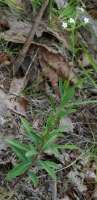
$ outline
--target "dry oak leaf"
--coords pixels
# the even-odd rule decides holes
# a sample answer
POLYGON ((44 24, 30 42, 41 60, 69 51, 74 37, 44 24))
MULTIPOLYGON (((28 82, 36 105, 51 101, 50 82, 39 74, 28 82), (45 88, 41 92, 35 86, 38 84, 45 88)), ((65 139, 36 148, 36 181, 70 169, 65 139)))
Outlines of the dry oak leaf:
POLYGON ((7 103, 7 108, 13 112, 18 114, 22 116, 26 116, 27 103, 25 99, 26 98, 21 97, 15 98, 15 96, 11 95, 9 95, 7 103))
MULTIPOLYGON (((48 73, 48 77, 51 81, 52 77, 52 75, 50 72, 49 74, 49 69, 51 72, 51 69, 60 77, 64 79, 67 79, 71 81, 72 83, 74 80, 74 72, 73 74, 72 69, 71 67, 63 56, 59 53, 53 53, 53 51, 48 51, 47 49, 41 48, 40 55, 39 53, 39 58, 40 64, 43 70, 44 71, 44 75, 46 74, 47 77, 47 73, 45 73, 45 71, 47 71, 48 73), (43 69, 46 68, 48 69, 46 70, 43 69)), ((53 79, 54 81, 54 76, 53 79)))
MULTIPOLYGON (((9 42, 18 43, 25 43, 26 39, 27 38, 32 25, 34 24, 32 24, 27 21, 20 21, 20 19, 18 24, 17 18, 10 16, 10 17, 8 16, 7 18, 9 23, 10 29, 5 32, 1 32, 0 34, 0 38, 2 38, 7 41, 9 42)), ((36 36, 38 37, 42 37, 43 35, 43 33, 47 33, 51 36, 55 38, 55 39, 63 44, 65 48, 68 48, 68 35, 66 31, 64 29, 64 31, 59 28, 56 31, 54 27, 52 28, 51 28, 45 23, 40 23, 40 24, 37 29, 36 32, 36 36)), ((33 41, 32 42, 33 44, 33 41)))

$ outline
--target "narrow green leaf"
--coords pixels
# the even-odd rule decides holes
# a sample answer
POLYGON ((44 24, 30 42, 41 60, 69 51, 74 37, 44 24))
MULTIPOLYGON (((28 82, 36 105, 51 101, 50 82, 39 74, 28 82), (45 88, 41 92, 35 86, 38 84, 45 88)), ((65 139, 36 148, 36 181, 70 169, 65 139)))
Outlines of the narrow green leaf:
POLYGON ((53 111, 57 110, 56 109, 56 102, 54 97, 50 96, 48 96, 49 101, 51 105, 53 111))
POLYGON ((66 88, 65 87, 65 92, 61 99, 61 104, 64 105, 69 102, 72 101, 73 96, 74 98, 75 91, 75 87, 70 87, 70 86, 66 88))
POLYGON ((47 164, 46 165, 55 170, 59 169, 58 163, 57 165, 55 162, 47 160, 48 161, 43 161, 47 164))
POLYGON ((34 172, 29 172, 28 174, 30 179, 31 179, 32 182, 35 188, 38 184, 38 178, 34 172))
POLYGON ((28 138, 29 136, 33 143, 34 142, 36 144, 40 142, 41 142, 41 138, 33 129, 28 121, 23 118, 21 118, 21 120, 23 127, 25 130, 28 136, 28 138))
POLYGON ((58 12, 60 13, 60 17, 66 19, 67 17, 67 19, 71 17, 74 17, 76 14, 76 10, 77 2, 79 1, 75 0, 71 1, 73 0, 71 0, 67 5, 66 7, 62 7, 64 8, 60 10, 62 11, 58 12))
POLYGON ((25 151, 18 149, 15 147, 11 146, 11 147, 13 151, 20 160, 25 161, 28 159, 25 157, 25 151))
POLYGON ((46 129, 48 130, 52 128, 53 127, 54 127, 56 119, 56 115, 55 117, 54 113, 51 113, 48 118, 46 124, 46 129))
POLYGON ((45 153, 52 155, 55 155, 53 156, 58 157, 60 155, 59 150, 60 149, 59 146, 61 145, 55 144, 48 146, 48 148, 46 148, 45 153))
POLYGON ((58 145, 61 146, 58 148, 62 149, 73 150, 80 149, 76 146, 78 145, 72 144, 66 144, 62 145, 58 145))
POLYGON ((63 82, 61 78, 59 81, 59 89, 61 97, 64 95, 65 88, 63 82))
POLYGON ((84 47, 83 51, 84 49, 85 54, 89 61, 89 62, 92 66, 96 72, 97 74, 97 64, 94 59, 92 55, 91 57, 91 55, 84 47))
POLYGON ((61 134, 65 131, 62 129, 55 129, 49 133, 46 138, 46 140, 43 147, 45 151, 46 149, 47 148, 55 142, 58 137, 63 137, 63 134, 61 134))
POLYGON ((8 144, 12 147, 15 147, 19 150, 28 151, 29 149, 27 145, 22 143, 17 140, 13 139, 15 140, 6 140, 8 144))
POLYGON ((47 162, 46 164, 46 161, 39 160, 38 163, 39 167, 43 169, 47 172, 49 176, 51 176, 52 179, 56 180, 56 176, 55 169, 51 167, 47 162))
POLYGON ((7 181, 8 179, 10 181, 16 177, 19 176, 29 169, 29 168, 31 164, 31 162, 23 162, 19 164, 11 170, 9 172, 7 175, 6 179, 7 177, 7 181))
POLYGON ((97 100, 78 100, 75 102, 73 102, 66 105, 67 109, 68 107, 77 106, 84 105, 82 106, 92 104, 97 104, 97 100))

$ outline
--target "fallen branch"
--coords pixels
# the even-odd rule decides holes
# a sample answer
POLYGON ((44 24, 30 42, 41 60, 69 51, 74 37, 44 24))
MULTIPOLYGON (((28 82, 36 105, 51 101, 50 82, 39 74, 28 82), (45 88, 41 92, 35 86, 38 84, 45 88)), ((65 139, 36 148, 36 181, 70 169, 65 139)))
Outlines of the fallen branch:
POLYGON ((15 61, 14 63, 13 70, 14 77, 15 76, 24 60, 27 53, 29 49, 31 43, 34 37, 38 27, 40 23, 41 19, 48 4, 49 0, 45 0, 44 4, 43 4, 37 17, 36 18, 34 25, 32 26, 27 39, 23 47, 19 53, 18 59, 17 57, 15 61))

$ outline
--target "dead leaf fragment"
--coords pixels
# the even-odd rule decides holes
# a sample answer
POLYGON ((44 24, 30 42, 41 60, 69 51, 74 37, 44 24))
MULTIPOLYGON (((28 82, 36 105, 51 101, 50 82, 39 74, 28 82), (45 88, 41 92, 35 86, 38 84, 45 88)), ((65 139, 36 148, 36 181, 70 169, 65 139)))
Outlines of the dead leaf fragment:
POLYGON ((3 121, 5 114, 6 116, 7 111, 10 110, 20 115, 25 116, 26 116, 26 111, 28 104, 28 103, 23 97, 19 97, 17 98, 13 95, 9 95, 5 93, 1 88, 0 91, 0 112, 1 126, 3 121))
POLYGON ((13 112, 18 114, 22 116, 26 116, 26 109, 25 111, 26 107, 24 103, 22 104, 23 101, 20 101, 20 99, 18 99, 10 95, 8 99, 7 104, 8 109, 9 109, 13 112))
POLYGON ((67 0, 54 0, 56 3, 59 9, 62 8, 63 8, 63 7, 67 2, 67 0))
POLYGON ((46 48, 45 46, 41 46, 40 49, 39 56, 39 60, 41 67, 43 75, 46 79, 49 79, 54 90, 56 95, 59 97, 60 97, 60 93, 58 87, 58 80, 60 76, 63 80, 69 80, 74 83, 75 82, 74 73, 72 72, 72 68, 68 63, 63 55, 62 55, 56 51, 55 51, 51 48, 46 48))
POLYGON ((51 50, 51 52, 45 49, 42 49, 40 53, 39 60, 42 68, 42 64, 43 65, 44 65, 43 67, 53 69, 57 75, 63 78, 63 79, 67 79, 72 81, 74 79, 74 75, 71 69, 71 68, 64 57, 59 53, 53 53, 51 50))
POLYGON ((8 21, 5 19, 1 19, 0 22, 0 31, 8 30, 10 27, 8 21))
POLYGON ((65 132, 73 132, 74 127, 72 122, 70 118, 68 117, 64 117, 66 118, 62 118, 60 121, 59 128, 60 128, 64 129, 65 132))
POLYGON ((8 55, 6 54, 8 53, 0 52, 0 64, 4 64, 9 65, 10 64, 10 60, 8 55))
POLYGON ((11 83, 9 92, 10 94, 19 95, 22 91, 24 87, 24 78, 13 78, 13 79, 11 83))

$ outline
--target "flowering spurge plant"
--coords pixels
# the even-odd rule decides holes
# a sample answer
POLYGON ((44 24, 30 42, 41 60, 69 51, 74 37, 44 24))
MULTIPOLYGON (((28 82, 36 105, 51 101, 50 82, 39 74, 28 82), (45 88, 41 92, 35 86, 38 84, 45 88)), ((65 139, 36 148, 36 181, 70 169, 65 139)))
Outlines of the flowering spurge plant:
POLYGON ((62 23, 62 28, 63 30, 67 30, 69 35, 69 48, 72 54, 72 62, 74 63, 75 58, 76 56, 78 45, 77 39, 78 37, 78 32, 81 27, 85 27, 89 22, 89 18, 87 17, 85 9, 81 5, 77 4, 80 2, 76 0, 71 0, 67 5, 66 7, 65 7, 61 10, 59 15, 62 23))
MULTIPOLYGON (((79 20, 79 16, 75 17, 77 18, 69 18, 69 19, 62 22, 62 28, 65 29, 70 30, 71 27, 71 30, 74 26, 76 29, 82 27, 80 26, 84 26, 89 23, 89 18, 87 17, 82 17, 81 21, 79 20)), ((82 8, 81 7, 81 9, 82 9, 82 8)))
POLYGON ((52 155, 58 159, 64 148, 65 149, 77 149, 76 145, 70 144, 60 144, 60 140, 64 141, 64 135, 65 127, 67 131, 67 127, 65 123, 64 128, 59 128, 58 124, 59 124, 61 118, 68 115, 74 111, 72 104, 71 106, 71 101, 73 100, 75 92, 75 88, 67 85, 68 84, 62 84, 60 81, 60 85, 59 83, 61 97, 60 101, 60 104, 57 108, 53 102, 54 101, 51 101, 52 105, 52 110, 48 117, 45 125, 42 132, 38 133, 32 128, 30 123, 23 118, 21 119, 21 123, 25 131, 25 134, 27 138, 26 142, 19 142, 21 141, 15 139, 13 140, 9 140, 7 141, 10 146, 14 152, 18 160, 17 161, 17 165, 10 171, 9 172, 7 176, 7 180, 10 181, 19 176, 23 178, 25 174, 33 183, 35 187, 38 183, 38 176, 40 171, 43 170, 54 180, 56 179, 56 175, 57 171, 60 167, 63 167, 61 165, 56 163, 55 161, 46 159, 46 155, 50 154, 51 155, 52 155))

